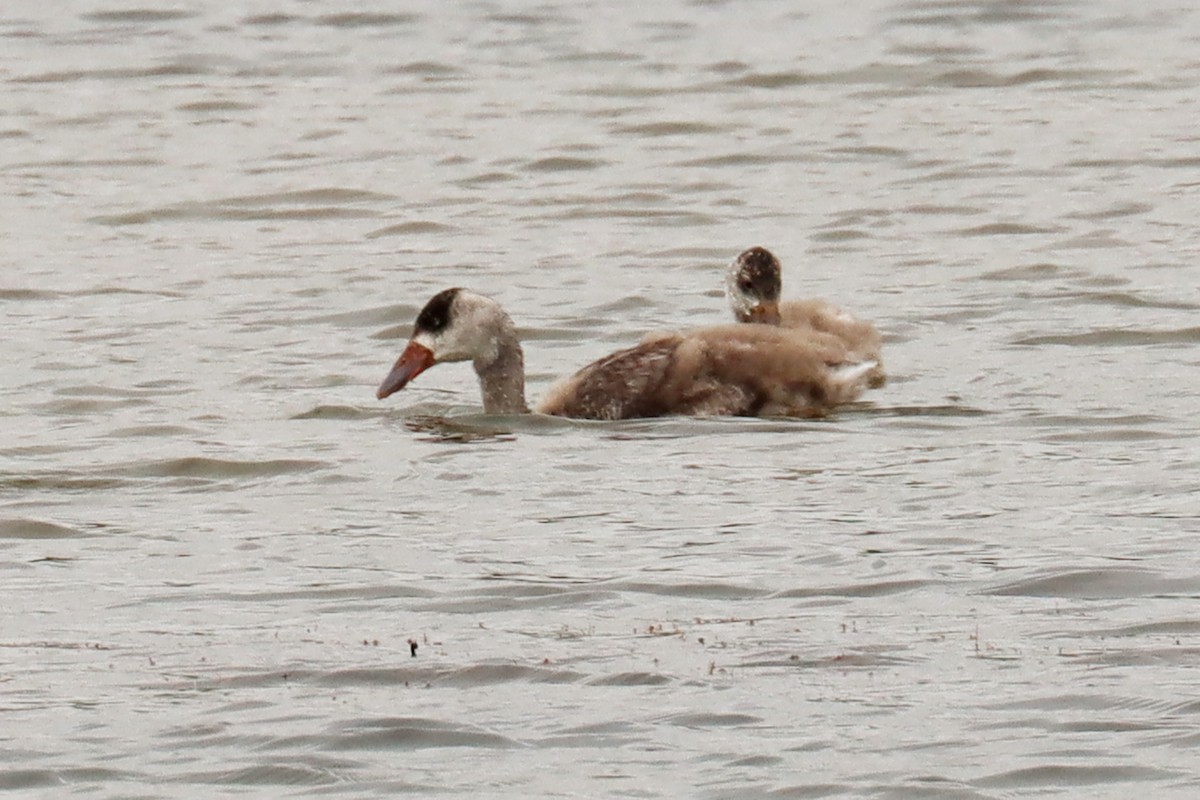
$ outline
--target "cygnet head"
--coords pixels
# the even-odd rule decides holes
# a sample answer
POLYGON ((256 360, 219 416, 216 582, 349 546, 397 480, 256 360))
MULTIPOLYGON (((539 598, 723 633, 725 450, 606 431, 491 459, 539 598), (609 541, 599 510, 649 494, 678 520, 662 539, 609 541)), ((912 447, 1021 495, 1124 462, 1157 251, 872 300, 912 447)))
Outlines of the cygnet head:
POLYGON ((473 361, 477 372, 483 373, 498 360, 504 345, 516 342, 515 328, 511 319, 496 301, 465 289, 451 288, 442 291, 432 297, 417 316, 412 334, 405 349, 377 391, 377 399, 383 399, 405 387, 413 378, 438 362, 473 361))
POLYGON ((736 318, 739 322, 750 322, 776 325, 780 323, 779 301, 781 289, 781 264, 774 255, 763 247, 753 247, 739 254, 729 266, 725 281, 726 293, 736 318))

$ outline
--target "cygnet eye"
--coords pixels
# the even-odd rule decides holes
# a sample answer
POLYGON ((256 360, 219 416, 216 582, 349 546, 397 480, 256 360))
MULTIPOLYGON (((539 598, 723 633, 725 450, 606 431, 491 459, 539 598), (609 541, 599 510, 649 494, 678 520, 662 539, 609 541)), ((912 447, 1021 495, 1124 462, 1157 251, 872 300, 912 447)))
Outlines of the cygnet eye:
POLYGON ((753 288, 753 282, 749 277, 743 276, 738 279, 738 288, 743 292, 750 292, 753 288))

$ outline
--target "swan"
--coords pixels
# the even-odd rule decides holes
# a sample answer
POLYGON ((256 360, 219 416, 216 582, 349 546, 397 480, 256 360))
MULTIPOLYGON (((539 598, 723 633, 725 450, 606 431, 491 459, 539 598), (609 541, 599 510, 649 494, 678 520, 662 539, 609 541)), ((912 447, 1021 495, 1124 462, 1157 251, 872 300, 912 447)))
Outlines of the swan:
MULTIPOLYGON (((553 386, 537 408, 538 413, 583 419, 612 420, 676 415, 779 416, 815 417, 861 396, 874 362, 851 363, 846 350, 797 332, 768 326, 731 324, 684 332, 651 333, 638 344, 603 357, 553 386)), ((495 300, 463 288, 449 288, 434 295, 417 316, 410 340, 375 394, 381 400, 404 388, 411 380, 435 364, 471 360, 479 380, 485 414, 528 414, 525 396, 524 356, 512 319, 495 300)))
POLYGON ((847 349, 850 360, 877 362, 869 376, 869 385, 874 389, 886 383, 882 357, 882 338, 875 326, 823 300, 780 301, 782 270, 779 260, 764 247, 752 247, 739 254, 730 264, 725 277, 725 289, 736 320, 743 323, 757 323, 799 330, 807 330, 834 337, 847 349))

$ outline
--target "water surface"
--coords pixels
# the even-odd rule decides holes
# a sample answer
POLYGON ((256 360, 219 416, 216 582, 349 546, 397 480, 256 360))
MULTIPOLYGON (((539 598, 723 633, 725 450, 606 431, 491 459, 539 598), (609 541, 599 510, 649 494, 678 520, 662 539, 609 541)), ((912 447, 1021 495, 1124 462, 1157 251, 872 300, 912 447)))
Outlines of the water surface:
POLYGON ((0 22, 1 325, 6 357, 0 396, 0 709, 4 720, 0 788, 47 796, 847 797, 1194 797, 1197 791, 1198 523, 1196 112, 1200 15, 1176 4, 963 2, 558 4, 282 4, 269 9, 18 1, 0 22), (876 322, 886 334, 890 384, 831 420, 659 420, 608 424, 484 417, 469 367, 442 366, 384 404, 372 396, 426 298, 457 284, 498 297, 521 325, 533 397, 559 376, 654 329, 725 320, 719 274, 740 249, 768 246, 785 262, 785 296, 825 296, 876 322))

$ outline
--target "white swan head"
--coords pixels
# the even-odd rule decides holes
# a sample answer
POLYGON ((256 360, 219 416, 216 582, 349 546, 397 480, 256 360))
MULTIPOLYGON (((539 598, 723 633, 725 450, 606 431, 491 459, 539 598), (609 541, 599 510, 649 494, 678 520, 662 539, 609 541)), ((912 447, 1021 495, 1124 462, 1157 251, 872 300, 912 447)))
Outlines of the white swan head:
POLYGON ((432 297, 417 316, 409 343, 375 393, 378 399, 383 399, 405 387, 410 381, 433 365, 446 362, 473 361, 477 372, 484 372, 499 360, 503 346, 516 342, 515 326, 509 316, 495 300, 465 289, 451 288, 442 291, 432 297))

